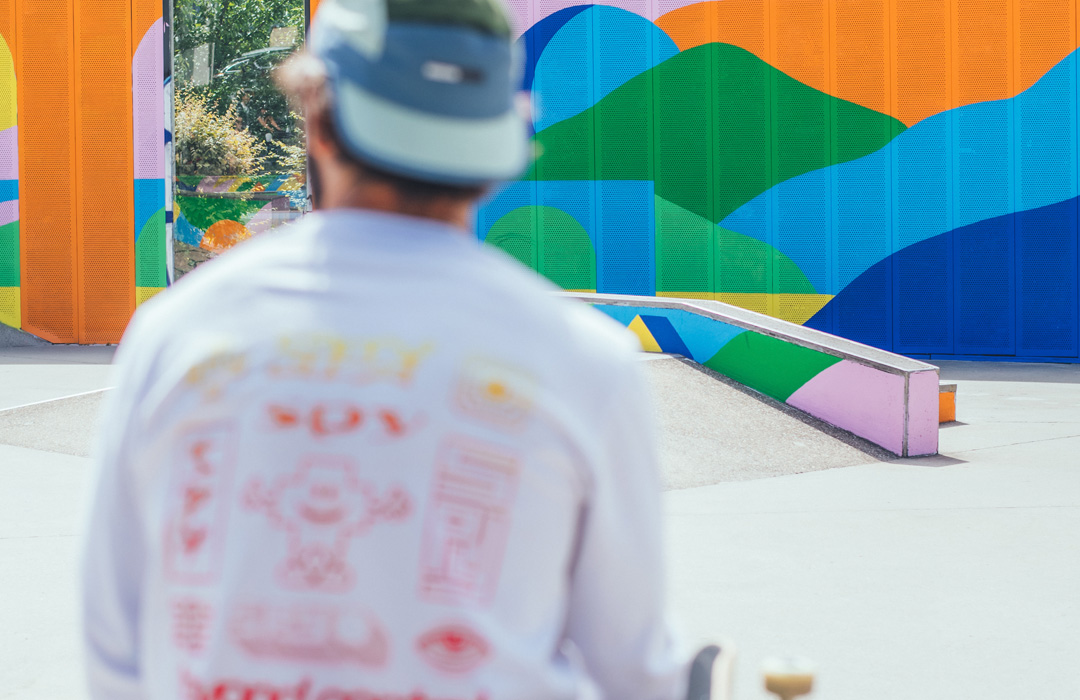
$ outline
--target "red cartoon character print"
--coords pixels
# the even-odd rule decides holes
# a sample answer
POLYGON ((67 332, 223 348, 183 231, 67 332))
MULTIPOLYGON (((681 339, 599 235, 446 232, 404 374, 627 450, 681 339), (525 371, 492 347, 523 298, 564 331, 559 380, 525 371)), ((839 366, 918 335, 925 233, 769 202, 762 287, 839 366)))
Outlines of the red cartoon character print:
POLYGON ((385 665, 388 657, 389 641, 386 631, 373 615, 362 610, 344 609, 326 605, 310 604, 296 604, 284 606, 257 604, 240 606, 233 615, 230 625, 231 638, 242 649, 253 656, 299 662, 378 667, 385 665))
POLYGON ((182 437, 178 445, 178 461, 172 471, 167 495, 164 540, 165 571, 171 581, 189 585, 211 585, 220 574, 236 457, 235 428, 230 422, 197 427, 182 437))
POLYGON ((489 654, 489 645, 483 637, 464 625, 449 624, 437 627, 422 635, 416 642, 416 649, 422 659, 429 665, 438 670, 452 674, 462 674, 470 672, 485 662, 489 654))
POLYGON ((517 460, 497 448, 465 441, 455 441, 444 447, 435 477, 432 496, 425 519, 421 553, 420 590, 422 597, 432 602, 447 604, 487 604, 495 593, 511 523, 511 510, 517 489, 518 475, 517 460))
POLYGON ((273 526, 286 532, 288 541, 288 554, 278 570, 279 580, 286 589, 341 593, 351 589, 355 575, 347 560, 350 541, 367 533, 379 522, 402 521, 410 515, 412 508, 408 493, 394 486, 381 498, 375 486, 359 478, 356 465, 350 458, 341 456, 312 456, 304 459, 295 472, 279 478, 268 488, 257 478, 248 483, 245 493, 245 507, 266 516, 273 526))

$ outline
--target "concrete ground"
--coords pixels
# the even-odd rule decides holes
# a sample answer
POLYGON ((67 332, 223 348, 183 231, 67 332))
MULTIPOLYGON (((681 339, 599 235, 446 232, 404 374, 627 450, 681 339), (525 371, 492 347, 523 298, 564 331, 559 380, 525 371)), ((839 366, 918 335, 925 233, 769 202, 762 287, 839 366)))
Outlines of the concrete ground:
MULTIPOLYGON (((943 363, 942 378, 958 383, 958 422, 942 428, 942 457, 893 461, 871 446, 722 381, 674 358, 643 358, 656 394, 663 450, 672 599, 691 641, 732 638, 739 648, 737 698, 762 698, 755 672, 763 656, 795 653, 813 658, 821 668, 818 698, 854 700, 1065 697, 1080 691, 1080 676, 1072 670, 1080 652, 1080 549, 1080 366, 943 363)), ((0 695, 0 699, 83 699, 75 627, 75 556, 87 476, 87 452, 100 393, 0 413, 0 695)), ((109 348, 20 348, 0 351, 0 409, 100 390, 109 386, 109 348)))

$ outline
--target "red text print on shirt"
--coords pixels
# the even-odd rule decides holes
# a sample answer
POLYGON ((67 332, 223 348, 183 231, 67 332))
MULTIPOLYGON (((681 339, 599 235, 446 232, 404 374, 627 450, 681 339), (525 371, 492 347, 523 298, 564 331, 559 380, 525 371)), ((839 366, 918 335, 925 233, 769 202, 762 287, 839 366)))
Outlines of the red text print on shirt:
POLYGON ((365 534, 380 521, 402 521, 410 515, 412 507, 408 494, 400 487, 392 487, 380 498, 375 486, 360 479, 355 463, 349 457, 317 455, 305 458, 295 472, 280 478, 268 487, 257 478, 248 483, 244 496, 246 507, 264 514, 275 527, 286 532, 288 540, 287 556, 278 569, 279 579, 284 587, 295 590, 313 590, 337 593, 345 592, 352 587, 355 575, 347 560, 350 540, 365 534))
POLYGON ((416 643, 416 648, 421 658, 434 668, 452 674, 467 673, 475 669, 486 660, 489 652, 489 646, 485 639, 465 625, 452 624, 434 628, 420 637, 416 643))
POLYGON ((463 368, 458 383, 455 398, 456 407, 467 416, 503 429, 517 429, 522 427, 532 413, 534 381, 522 372, 493 361, 476 358, 467 362, 463 368))
POLYGON ((406 437, 421 427, 425 422, 422 416, 405 417, 401 410, 385 407, 362 407, 354 403, 345 401, 327 401, 308 406, 298 402, 278 401, 267 405, 267 429, 272 432, 301 430, 316 438, 329 438, 357 433, 364 431, 377 439, 390 440, 406 437))
POLYGON ((235 426, 229 422, 200 427, 185 434, 177 444, 178 461, 173 468, 167 497, 164 540, 165 569, 169 578, 175 582, 192 585, 206 585, 214 582, 220 573, 236 459, 235 426))
POLYGON ((496 447, 456 439, 442 449, 425 522, 421 554, 420 593, 428 601, 450 604, 483 604, 489 602, 496 589, 511 524, 511 511, 518 482, 518 466, 516 460, 496 447))
POLYGON ((393 691, 376 691, 360 688, 341 689, 336 687, 327 687, 316 691, 310 679, 305 679, 296 684, 274 684, 256 681, 228 680, 204 681, 185 671, 180 676, 183 700, 489 700, 489 694, 483 691, 465 696, 451 696, 430 694, 421 689, 393 691))
POLYGON ((311 700, 315 696, 311 691, 311 680, 305 679, 295 685, 283 685, 235 680, 224 680, 204 682, 188 672, 182 672, 180 677, 183 700, 311 700))
POLYGON ((376 618, 366 611, 345 609, 315 604, 296 604, 288 606, 259 604, 240 606, 233 615, 230 625, 231 638, 242 649, 255 657, 335 665, 349 664, 370 667, 381 667, 387 662, 389 644, 387 634, 376 618))
POLYGON ((173 638, 177 649, 192 654, 201 653, 205 648, 212 618, 212 611, 210 605, 201 600, 192 598, 176 599, 172 605, 173 638))

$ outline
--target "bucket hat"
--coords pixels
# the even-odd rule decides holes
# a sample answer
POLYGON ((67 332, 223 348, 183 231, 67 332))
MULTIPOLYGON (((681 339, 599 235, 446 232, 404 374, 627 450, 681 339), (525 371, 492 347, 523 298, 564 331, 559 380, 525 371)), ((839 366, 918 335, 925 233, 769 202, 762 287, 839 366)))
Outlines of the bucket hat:
POLYGON ((520 83, 521 57, 513 41, 509 18, 501 0, 322 0, 313 22, 308 50, 325 63, 333 94, 333 119, 345 149, 360 160, 391 173, 424 181, 461 186, 473 186, 518 177, 528 163, 529 143, 526 123, 516 107, 516 92, 520 83))

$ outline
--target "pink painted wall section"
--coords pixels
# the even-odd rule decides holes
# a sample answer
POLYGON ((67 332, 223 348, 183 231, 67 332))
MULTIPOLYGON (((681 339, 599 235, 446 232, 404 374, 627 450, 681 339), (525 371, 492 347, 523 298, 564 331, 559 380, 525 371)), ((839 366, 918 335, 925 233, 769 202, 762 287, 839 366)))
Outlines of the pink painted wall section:
POLYGON ((909 382, 908 414, 908 456, 937 455, 939 446, 939 401, 940 381, 938 372, 922 372, 911 375, 909 382))
POLYGON ((905 405, 904 400, 904 377, 884 372, 867 366, 845 360, 826 369, 808 382, 788 398, 787 403, 833 425, 849 431, 899 455, 903 454, 905 405))
POLYGON ((140 42, 133 59, 133 100, 135 157, 134 174, 135 179, 162 179, 165 172, 164 136, 163 39, 163 23, 160 18, 149 29, 140 42))
POLYGON ((0 227, 19 220, 19 204, 18 199, 0 203, 0 227))
POLYGON ((520 0, 509 3, 514 17, 516 34, 520 35, 542 19, 566 8, 588 4, 612 6, 638 14, 652 21, 669 12, 687 5, 695 4, 702 0, 546 0, 538 3, 520 0))
POLYGON ((18 125, 0 131, 0 180, 19 180, 18 143, 18 125))

